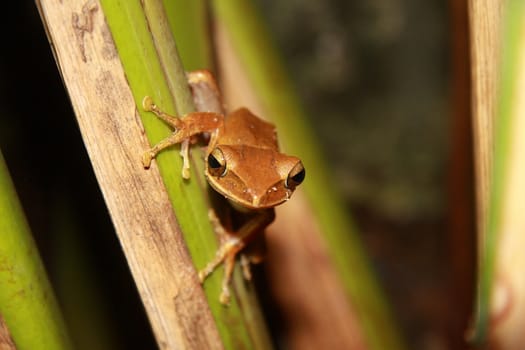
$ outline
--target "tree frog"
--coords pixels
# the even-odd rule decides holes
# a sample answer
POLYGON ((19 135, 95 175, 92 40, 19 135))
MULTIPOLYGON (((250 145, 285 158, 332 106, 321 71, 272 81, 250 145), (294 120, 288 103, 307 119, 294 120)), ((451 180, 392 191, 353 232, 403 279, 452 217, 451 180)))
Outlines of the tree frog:
MULTIPOLYGON (((296 188, 305 179, 305 168, 299 158, 281 153, 278 146, 276 130, 274 125, 259 118, 244 107, 225 115, 216 111, 199 111, 187 114, 181 118, 169 115, 161 110, 148 96, 143 101, 144 110, 152 112, 175 130, 171 135, 143 154, 143 166, 149 168, 152 159, 162 150, 172 145, 186 142, 193 137, 200 134, 209 133, 205 159, 205 176, 210 187, 222 197, 209 216, 221 243, 215 256, 199 273, 201 284, 219 265, 224 264, 225 270, 220 298, 221 303, 228 304, 230 296, 229 286, 237 254, 239 254, 244 278, 251 279, 249 264, 259 262, 261 258, 257 243, 263 240, 264 229, 275 219, 274 207, 288 200, 296 188)), ((188 74, 190 85, 207 84, 208 90, 219 96, 217 85, 210 72, 200 70, 188 74)), ((185 158, 184 165, 188 166, 189 162, 185 158)), ((183 157, 188 157, 187 152, 183 157)))

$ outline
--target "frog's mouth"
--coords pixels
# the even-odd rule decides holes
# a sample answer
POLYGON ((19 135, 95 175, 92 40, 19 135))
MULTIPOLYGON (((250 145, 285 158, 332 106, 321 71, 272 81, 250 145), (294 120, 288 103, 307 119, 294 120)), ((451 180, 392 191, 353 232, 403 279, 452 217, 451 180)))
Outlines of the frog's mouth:
POLYGON ((256 198, 252 203, 248 202, 240 202, 226 196, 226 198, 232 207, 236 210, 242 212, 248 212, 267 209, 272 208, 281 204, 288 200, 288 198, 285 198, 279 201, 274 202, 264 205, 260 204, 258 200, 256 198))
POLYGON ((277 184, 264 191, 256 191, 249 189, 245 189, 232 192, 232 188, 231 186, 227 192, 221 185, 222 185, 220 181, 208 181, 209 185, 220 194, 224 196, 235 209, 242 212, 267 209, 281 204, 287 201, 290 197, 293 191, 289 189, 285 188, 284 184, 282 183, 277 184))

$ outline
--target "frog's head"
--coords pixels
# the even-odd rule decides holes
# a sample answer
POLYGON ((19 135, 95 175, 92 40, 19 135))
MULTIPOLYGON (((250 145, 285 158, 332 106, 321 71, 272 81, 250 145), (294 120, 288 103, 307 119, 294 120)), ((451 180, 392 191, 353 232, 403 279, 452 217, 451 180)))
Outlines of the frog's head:
POLYGON ((288 200, 295 189, 305 179, 305 170, 300 158, 286 155, 272 149, 254 147, 243 145, 217 145, 208 155, 206 161, 206 176, 210 185, 218 192, 226 197, 234 206, 250 210, 274 207, 288 200))

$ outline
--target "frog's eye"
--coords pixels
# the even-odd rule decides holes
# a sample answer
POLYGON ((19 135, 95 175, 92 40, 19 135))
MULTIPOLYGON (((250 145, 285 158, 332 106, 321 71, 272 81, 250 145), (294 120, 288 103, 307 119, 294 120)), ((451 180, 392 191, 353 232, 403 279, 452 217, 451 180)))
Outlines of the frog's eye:
POLYGON ((214 176, 221 177, 225 175, 227 171, 226 164, 226 160, 223 153, 220 148, 216 148, 207 156, 208 170, 209 173, 214 176))
POLYGON ((303 162, 298 162, 292 169, 289 173, 287 178, 285 182, 285 187, 292 190, 297 186, 302 183, 305 177, 305 169, 302 163, 303 162))

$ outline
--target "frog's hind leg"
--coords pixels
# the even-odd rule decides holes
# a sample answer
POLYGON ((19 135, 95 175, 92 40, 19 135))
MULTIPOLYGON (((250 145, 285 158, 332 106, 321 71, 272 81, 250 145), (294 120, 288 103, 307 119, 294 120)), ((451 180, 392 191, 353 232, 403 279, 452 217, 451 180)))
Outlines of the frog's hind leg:
POLYGON ((244 243, 239 238, 232 237, 220 246, 213 260, 208 263, 203 269, 199 271, 199 278, 201 283, 222 263, 224 264, 225 270, 222 282, 222 291, 220 297, 220 302, 223 304, 228 304, 230 297, 229 285, 235 264, 235 259, 238 252, 244 248, 244 243))
POLYGON ((274 218, 274 210, 268 210, 260 212, 249 220, 237 231, 233 233, 228 232, 222 225, 214 210, 210 209, 209 214, 209 218, 221 243, 212 261, 207 264, 199 273, 201 284, 220 264, 224 264, 225 270, 224 276, 222 282, 222 291, 220 297, 221 303, 227 304, 230 297, 229 287, 235 263, 236 257, 239 252, 243 251, 240 255, 243 274, 246 280, 251 280, 250 263, 262 262, 262 254, 254 254, 257 252, 262 252, 261 248, 263 245, 257 243, 263 242, 262 231, 274 218), (244 250, 247 245, 251 248, 245 254, 244 250))
MULTIPOLYGON (((220 264, 224 264, 224 274, 222 282, 222 291, 219 299, 222 304, 229 304, 230 294, 229 285, 231 280, 235 264, 237 254, 245 247, 244 241, 240 238, 226 230, 217 215, 214 209, 209 208, 208 216, 216 234, 219 238, 220 246, 215 255, 214 259, 207 264, 203 269, 199 271, 199 278, 202 283, 220 264)), ((229 221, 225 223, 228 225, 229 221)))

